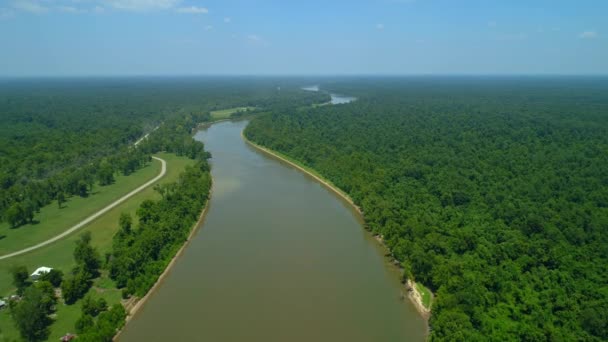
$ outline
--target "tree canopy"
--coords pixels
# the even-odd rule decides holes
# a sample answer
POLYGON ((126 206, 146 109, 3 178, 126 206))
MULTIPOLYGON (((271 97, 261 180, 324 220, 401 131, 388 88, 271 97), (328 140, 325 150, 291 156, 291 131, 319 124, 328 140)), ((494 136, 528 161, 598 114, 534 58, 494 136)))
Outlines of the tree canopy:
POLYGON ((368 230, 381 235, 394 256, 403 264, 407 274, 433 290, 437 296, 430 321, 432 340, 486 341, 492 340, 605 340, 608 336, 608 208, 608 80, 598 78, 433 78, 429 77, 337 81, 326 86, 333 92, 356 96, 359 100, 350 104, 272 112, 254 119, 245 130, 246 137, 257 143, 285 154, 316 170, 349 194, 363 210, 368 230))

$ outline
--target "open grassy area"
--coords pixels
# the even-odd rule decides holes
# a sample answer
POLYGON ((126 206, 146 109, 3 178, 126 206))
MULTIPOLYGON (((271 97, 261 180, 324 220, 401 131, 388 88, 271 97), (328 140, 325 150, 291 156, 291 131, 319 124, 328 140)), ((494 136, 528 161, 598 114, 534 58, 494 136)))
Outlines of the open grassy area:
POLYGON ((419 283, 416 283, 416 287, 417 291, 421 294, 422 300, 422 304, 423 304, 425 308, 430 309, 432 302, 432 294, 430 290, 424 286, 419 283))
POLYGON ((12 229, 7 222, 0 223, 0 255, 7 254, 36 244, 58 235, 111 203, 126 194, 158 175, 161 169, 161 163, 154 159, 148 165, 128 176, 115 176, 115 181, 112 185, 103 186, 95 185, 92 191, 88 197, 71 196, 60 209, 55 201, 43 208, 34 217, 34 224, 28 224, 12 229))
MULTIPOLYGON (((74 234, 52 244, 26 254, 0 261, 0 297, 4 297, 13 291, 10 269, 13 265, 25 265, 31 271, 40 266, 46 266, 59 269, 66 273, 75 266, 73 255, 75 243, 81 233, 89 230, 92 234, 92 243, 99 251, 102 256, 111 250, 112 238, 118 228, 118 221, 120 213, 125 212, 129 213, 136 219, 135 212, 140 203, 147 199, 157 199, 161 196, 154 191, 153 187, 149 187, 119 205, 101 217, 74 234)), ((67 332, 74 332, 74 323, 80 315, 80 301, 68 306, 58 303, 56 320, 52 325, 49 340, 57 340, 67 332)), ((167 164, 167 172, 164 178, 159 181, 160 184, 176 181, 179 175, 187 165, 191 165, 195 162, 187 158, 165 153, 161 153, 156 156, 166 160, 167 164)), ((110 306, 120 300, 120 291, 113 288, 113 282, 102 273, 102 277, 96 280, 92 291, 105 298, 110 306)), ((1 310, 0 315, 0 341, 9 340, 19 340, 19 335, 7 310, 1 310)))
POLYGON ((228 118, 233 114, 240 111, 246 111, 255 109, 255 107, 234 107, 236 108, 222 109, 224 110, 211 111, 210 114, 212 119, 215 120, 227 119, 228 118))

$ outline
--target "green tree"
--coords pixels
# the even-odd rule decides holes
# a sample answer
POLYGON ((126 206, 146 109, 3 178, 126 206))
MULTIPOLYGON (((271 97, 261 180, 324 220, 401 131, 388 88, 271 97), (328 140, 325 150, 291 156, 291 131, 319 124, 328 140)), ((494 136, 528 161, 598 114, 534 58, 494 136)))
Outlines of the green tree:
POLYGON ((84 314, 76 321, 75 326, 75 328, 77 333, 81 334, 86 332, 95 325, 95 323, 94 319, 91 315, 85 314, 84 314))
POLYGON ((5 218, 8 223, 14 228, 19 226, 23 224, 25 220, 25 214, 24 210, 22 206, 19 202, 15 202, 6 210, 5 214, 5 218))
POLYGON ((59 209, 60 208, 62 208, 63 203, 67 202, 66 201, 65 194, 63 191, 58 191, 56 197, 59 209))
POLYGON ((111 309, 100 314, 95 325, 87 329, 79 336, 79 340, 86 342, 111 342, 116 333, 124 324, 126 316, 126 312, 121 304, 114 304, 111 309))
POLYGON ((62 296, 66 304, 72 304, 86 294, 91 285, 90 276, 84 269, 81 269, 74 274, 74 275, 63 280, 61 284, 62 296))
POLYGON ((13 284, 17 289, 19 295, 23 294, 24 290, 31 284, 29 280, 29 273, 26 267, 22 265, 18 266, 14 266, 11 270, 13 278, 13 284))
POLYGON ((23 211, 23 223, 27 222, 31 223, 33 222, 34 214, 36 208, 32 200, 31 199, 27 199, 22 205, 23 211))
POLYGON ((93 276, 97 275, 101 260, 99 254, 95 248, 91 246, 90 242, 91 240, 91 233, 87 231, 81 235, 79 240, 77 242, 76 247, 74 251, 74 258, 77 264, 81 266, 85 269, 87 273, 93 276))
POLYGON ((52 270, 48 272, 43 274, 40 278, 40 280, 42 280, 50 282, 54 287, 58 287, 60 286, 63 279, 63 272, 59 270, 55 269, 52 269, 52 270))
POLYGON ((86 181, 82 179, 77 182, 77 194, 82 197, 87 197, 88 195, 88 185, 86 181))
POLYGON ((48 304, 54 301, 45 290, 34 286, 27 288, 21 301, 11 301, 11 315, 22 337, 28 341, 39 341, 46 340, 49 332, 48 327, 52 321, 49 315, 51 312, 51 306, 48 304))
POLYGON ((120 216, 119 220, 120 232, 125 235, 129 235, 131 233, 131 229, 133 221, 131 215, 123 212, 120 216))
POLYGON ((100 185, 108 185, 113 183, 114 181, 114 171, 112 167, 108 161, 104 160, 105 161, 102 161, 99 167, 98 174, 100 185))
POLYGON ((90 293, 83 298, 82 303, 82 310, 83 314, 88 315, 95 317, 99 314, 107 309, 107 305, 106 301, 102 298, 95 299, 90 293))

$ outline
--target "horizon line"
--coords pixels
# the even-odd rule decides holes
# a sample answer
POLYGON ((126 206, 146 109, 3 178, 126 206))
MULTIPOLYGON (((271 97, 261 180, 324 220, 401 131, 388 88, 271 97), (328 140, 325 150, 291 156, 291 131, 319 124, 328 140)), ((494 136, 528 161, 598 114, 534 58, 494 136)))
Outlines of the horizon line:
POLYGON ((34 79, 47 78, 51 79, 72 78, 203 78, 207 77, 232 78, 311 78, 320 77, 324 78, 335 77, 384 77, 388 78, 413 77, 597 77, 599 78, 608 77, 608 73, 396 73, 392 74, 384 73, 342 73, 332 74, 328 73, 310 74, 274 74, 268 73, 250 74, 246 73, 240 74, 221 73, 195 74, 166 74, 161 73, 157 74, 79 74, 63 75, 59 74, 19 75, 0 75, 0 79, 34 79))

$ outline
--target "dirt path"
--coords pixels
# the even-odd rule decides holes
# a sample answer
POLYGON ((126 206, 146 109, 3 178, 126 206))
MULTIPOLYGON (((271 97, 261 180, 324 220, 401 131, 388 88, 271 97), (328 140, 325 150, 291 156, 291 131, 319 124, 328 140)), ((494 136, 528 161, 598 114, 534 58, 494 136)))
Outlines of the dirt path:
POLYGON ((48 245, 65 237, 85 226, 99 217, 138 193, 142 191, 165 176, 166 172, 166 161, 157 157, 151 157, 161 162, 162 166, 161 171, 156 177, 137 188, 85 219, 57 236, 35 245, 12 253, 0 256, 0 260, 6 259, 32 251, 48 245))

